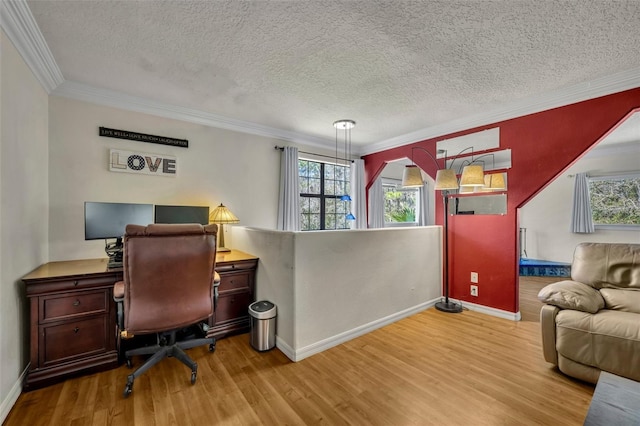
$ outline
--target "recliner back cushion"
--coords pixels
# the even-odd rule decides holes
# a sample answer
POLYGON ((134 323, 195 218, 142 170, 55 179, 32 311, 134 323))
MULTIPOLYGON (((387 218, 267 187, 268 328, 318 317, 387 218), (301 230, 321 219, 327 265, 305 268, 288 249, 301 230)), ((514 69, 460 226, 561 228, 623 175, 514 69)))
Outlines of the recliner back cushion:
POLYGON ((571 271, 572 280, 587 284, 597 289, 606 288, 631 288, 640 290, 640 244, 582 243, 575 248, 571 271))
POLYGON ((640 290, 630 290, 612 289, 602 288, 600 293, 604 300, 606 309, 637 313, 640 314, 640 290))

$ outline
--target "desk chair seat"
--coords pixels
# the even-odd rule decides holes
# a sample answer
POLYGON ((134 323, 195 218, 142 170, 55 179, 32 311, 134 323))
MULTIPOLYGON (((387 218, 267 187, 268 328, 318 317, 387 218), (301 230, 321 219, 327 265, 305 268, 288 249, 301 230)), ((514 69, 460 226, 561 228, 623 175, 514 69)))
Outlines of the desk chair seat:
POLYGON ((216 243, 217 225, 181 224, 153 224, 147 226, 127 225, 124 240, 123 280, 114 285, 114 298, 118 304, 118 337, 127 338, 136 335, 156 334, 156 344, 125 351, 126 364, 131 366, 131 357, 137 355, 153 355, 128 377, 124 392, 125 398, 131 393, 135 379, 161 360, 167 357, 175 357, 191 369, 191 384, 195 383, 197 375, 197 364, 183 350, 208 344, 210 352, 215 349, 215 338, 204 337, 185 340, 177 339, 182 330, 206 320, 213 314, 218 294, 219 277, 215 272, 216 243))

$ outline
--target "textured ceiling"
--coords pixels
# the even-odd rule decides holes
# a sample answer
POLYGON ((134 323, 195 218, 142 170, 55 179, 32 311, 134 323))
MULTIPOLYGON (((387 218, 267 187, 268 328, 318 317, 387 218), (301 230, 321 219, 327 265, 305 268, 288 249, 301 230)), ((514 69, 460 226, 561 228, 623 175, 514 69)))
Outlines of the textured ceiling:
POLYGON ((60 1, 28 1, 27 3, 65 80, 283 130, 333 141, 335 119, 348 118, 358 122, 351 136, 354 146, 373 144, 573 86, 640 67, 640 2, 636 0, 550 1, 500 0, 390 1, 60 1))

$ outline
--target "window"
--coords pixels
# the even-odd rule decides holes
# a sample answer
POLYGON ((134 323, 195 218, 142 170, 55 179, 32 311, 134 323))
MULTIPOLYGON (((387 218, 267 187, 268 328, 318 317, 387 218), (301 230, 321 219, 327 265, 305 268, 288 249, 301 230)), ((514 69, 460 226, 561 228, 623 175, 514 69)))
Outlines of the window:
POLYGON ((420 195, 419 188, 404 188, 400 186, 400 182, 387 179, 383 179, 383 183, 385 222, 385 226, 413 226, 418 224, 419 204, 420 195))
POLYGON ((625 226, 640 226, 640 174, 594 177, 589 177, 589 184, 590 200, 594 225, 607 227, 612 226, 616 227, 625 226))
POLYGON ((339 198, 348 192, 350 180, 350 167, 347 166, 300 159, 299 164, 300 196, 301 224, 301 230, 349 229, 349 224, 345 217, 349 212, 349 201, 344 201, 339 198))

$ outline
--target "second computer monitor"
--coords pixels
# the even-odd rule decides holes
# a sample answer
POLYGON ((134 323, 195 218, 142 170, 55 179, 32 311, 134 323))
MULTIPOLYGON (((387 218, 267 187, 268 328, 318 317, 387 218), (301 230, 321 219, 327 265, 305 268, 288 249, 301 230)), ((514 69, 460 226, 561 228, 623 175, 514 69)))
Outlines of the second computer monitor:
POLYGON ((186 223, 196 223, 206 225, 209 223, 209 206, 187 206, 165 205, 155 205, 155 223, 169 223, 173 224, 186 223))

